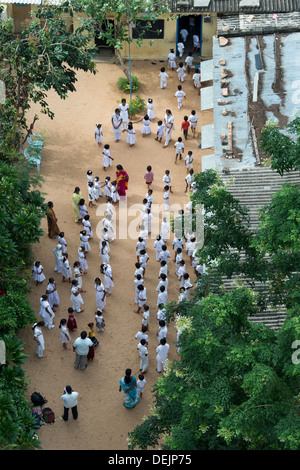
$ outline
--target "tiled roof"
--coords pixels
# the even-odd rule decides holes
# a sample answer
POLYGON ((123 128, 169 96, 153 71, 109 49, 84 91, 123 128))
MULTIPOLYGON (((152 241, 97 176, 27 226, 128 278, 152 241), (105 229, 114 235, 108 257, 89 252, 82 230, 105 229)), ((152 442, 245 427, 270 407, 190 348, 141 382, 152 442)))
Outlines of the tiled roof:
POLYGON ((271 13, 300 11, 300 0, 171 0, 171 7, 172 11, 181 11, 190 12, 188 11, 198 12, 239 13, 261 13, 266 12, 271 13))

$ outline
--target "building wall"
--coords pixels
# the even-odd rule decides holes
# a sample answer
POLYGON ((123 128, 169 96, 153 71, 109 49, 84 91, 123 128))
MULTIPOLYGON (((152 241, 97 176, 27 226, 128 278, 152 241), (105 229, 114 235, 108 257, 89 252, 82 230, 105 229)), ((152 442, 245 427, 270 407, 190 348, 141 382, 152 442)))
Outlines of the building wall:
MULTIPOLYGON (((163 17, 164 21, 164 39, 144 39, 142 44, 143 45, 139 47, 136 40, 130 43, 130 54, 132 59, 139 60, 139 59, 143 60, 147 59, 151 60, 166 60, 171 48, 176 48, 176 27, 177 23, 176 19, 171 19, 167 16, 163 17)), ((129 58, 129 47, 128 43, 124 43, 124 48, 120 51, 123 58, 129 58)))
POLYGON ((202 37, 203 41, 202 46, 202 55, 201 53, 202 58, 212 58, 213 56, 213 38, 217 33, 217 14, 215 13, 211 13, 210 16, 211 22, 206 22, 205 23, 203 19, 202 28, 202 37))
MULTIPOLYGON (((139 60, 166 60, 171 48, 176 49, 177 25, 177 19, 173 17, 173 19, 166 16, 165 18, 164 31, 164 39, 144 39, 141 47, 138 46, 136 40, 130 43, 130 54, 132 59, 139 60)), ((203 41, 202 46, 202 57, 207 58, 212 57, 213 37, 217 31, 217 17, 216 13, 210 14, 211 22, 202 22, 202 37, 203 41)), ((129 48, 128 43, 124 43, 124 46, 121 52, 122 57, 127 59, 129 56, 129 48)))

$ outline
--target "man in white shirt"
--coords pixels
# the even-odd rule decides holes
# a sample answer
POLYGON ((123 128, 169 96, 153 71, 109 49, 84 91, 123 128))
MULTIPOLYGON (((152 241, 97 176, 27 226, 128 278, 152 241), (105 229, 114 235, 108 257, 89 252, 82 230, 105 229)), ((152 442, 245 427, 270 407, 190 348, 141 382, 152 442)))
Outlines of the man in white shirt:
POLYGON ((73 418, 75 421, 78 417, 77 402, 78 396, 78 392, 73 391, 71 386, 67 385, 64 389, 64 394, 60 397, 63 401, 64 405, 64 413, 62 417, 63 420, 66 421, 68 420, 68 415, 70 407, 71 409, 73 418))
POLYGON ((166 363, 168 356, 169 349, 169 345, 170 344, 166 343, 166 338, 162 338, 160 341, 160 345, 156 348, 157 356, 156 355, 157 365, 157 369, 156 369, 159 374, 162 370, 162 366, 164 371, 166 370, 166 363))
POLYGON ((87 337, 87 333, 86 331, 82 331, 79 337, 74 341, 73 346, 73 351, 77 353, 76 354, 74 365, 76 369, 80 366, 80 370, 85 370, 87 366, 87 357, 89 350, 89 346, 93 346, 93 342, 87 337))

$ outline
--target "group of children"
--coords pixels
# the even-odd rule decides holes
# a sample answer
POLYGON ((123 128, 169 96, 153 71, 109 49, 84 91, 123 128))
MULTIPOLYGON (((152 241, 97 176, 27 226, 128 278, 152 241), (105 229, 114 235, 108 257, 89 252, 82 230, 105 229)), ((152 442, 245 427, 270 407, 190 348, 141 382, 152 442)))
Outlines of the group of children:
MULTIPOLYGON (((70 299, 72 306, 68 310, 68 319, 62 318, 59 325, 60 331, 60 337, 64 348, 69 350, 68 345, 71 339, 70 333, 78 328, 75 314, 85 312, 82 308, 83 302, 82 294, 86 292, 83 288, 82 278, 88 271, 87 255, 91 250, 90 242, 93 238, 93 234, 88 209, 85 204, 85 200, 81 199, 79 203, 79 222, 84 226, 79 235, 78 259, 73 263, 73 271, 70 265, 66 239, 64 232, 59 233, 56 246, 53 250, 55 261, 54 272, 62 275, 62 282, 69 282, 71 286, 71 294, 70 299)), ((107 203, 105 216, 102 222, 102 228, 99 248, 102 261, 100 271, 103 275, 103 284, 99 276, 95 278, 96 311, 93 322, 88 323, 88 335, 95 347, 99 342, 95 335, 94 324, 98 331, 104 332, 105 324, 103 316, 103 310, 106 304, 106 300, 114 286, 111 266, 109 262, 110 243, 114 240, 115 232, 113 225, 114 208, 112 204, 120 198, 113 198, 113 185, 108 184, 111 178, 107 177, 105 185, 104 194, 107 203)), ((42 318, 42 325, 49 329, 54 328, 55 309, 60 305, 60 299, 57 290, 55 280, 51 277, 48 282, 45 294, 41 295, 39 313, 42 318)), ((87 172, 87 186, 89 202, 89 206, 95 203, 101 195, 101 190, 96 194, 94 183, 99 181, 98 176, 93 180, 92 170, 87 172), (91 189, 93 183, 93 196, 91 189)), ((46 278, 43 271, 43 267, 40 261, 36 261, 32 269, 33 278, 37 285, 42 283, 46 278)), ((89 352, 88 359, 92 359, 94 355, 94 347, 89 352)), ((39 328, 36 324, 34 330, 40 334, 39 328)))
MULTIPOLYGON (((99 343, 94 332, 103 332, 105 328, 103 313, 107 300, 114 286, 110 258, 110 245, 114 241, 115 233, 113 225, 114 206, 119 200, 117 185, 108 175, 103 182, 89 170, 87 176, 88 208, 83 198, 79 204, 79 222, 83 223, 79 235, 78 259, 73 263, 73 271, 70 264, 66 239, 63 231, 59 235, 57 245, 53 251, 55 258, 55 272, 62 275, 62 281, 71 283, 71 306, 68 310, 68 319, 62 318, 59 323, 60 335, 63 346, 66 350, 71 339, 70 333, 77 328, 76 315, 83 312, 82 306, 84 302, 81 294, 85 293, 82 284, 82 280, 88 269, 87 257, 91 250, 90 240, 94 239, 88 210, 102 197, 106 198, 106 214, 102 222, 102 228, 99 246, 99 255, 102 261, 100 271, 103 276, 103 282, 99 275, 94 279, 96 302, 94 321, 87 323, 88 333, 95 346, 99 343)), ((141 329, 135 336, 139 341, 138 346, 140 365, 140 372, 137 384, 139 396, 142 396, 146 381, 144 376, 148 367, 148 338, 150 313, 144 281, 149 257, 147 253, 147 239, 151 232, 153 193, 151 186, 155 176, 150 165, 144 176, 148 191, 143 199, 143 210, 139 236, 136 245, 137 262, 134 276, 136 313, 142 315, 141 329)), ((156 349, 157 372, 165 371, 169 348, 167 337, 166 310, 165 305, 168 300, 168 278, 171 255, 166 243, 170 233, 170 224, 165 216, 161 223, 161 230, 154 243, 157 261, 160 265, 156 289, 157 293, 157 337, 158 345, 156 349)), ((61 304, 54 279, 50 277, 46 291, 40 299, 40 314, 46 327, 50 329, 54 328, 55 309, 61 304)), ((179 301, 189 298, 189 294, 192 284, 182 257, 184 240, 175 238, 173 244, 175 269, 179 284, 179 301)), ((186 74, 190 74, 193 61, 192 53, 187 54, 184 65, 181 61, 177 69, 175 53, 171 51, 168 61, 169 68, 177 71, 179 83, 176 94, 178 109, 182 108, 186 95, 181 86, 186 74)), ((102 150, 102 163, 104 172, 112 166, 114 159, 111 155, 109 143, 103 146, 103 132, 101 124, 96 124, 95 141, 102 150)), ((119 110, 123 120, 122 131, 127 133, 126 142, 132 147, 136 142, 136 133, 129 119, 128 105, 123 98, 119 110)), ((145 137, 151 134, 155 115, 153 99, 148 98, 147 113, 142 120, 141 135, 145 137)), ((196 258, 196 241, 191 233, 185 243, 186 252, 197 275, 204 271, 196 258)), ((189 116, 184 116, 181 126, 184 140, 188 138, 189 127, 195 138, 198 118, 194 109, 189 116)), ((189 150, 184 160, 187 172, 185 193, 193 187, 193 152, 189 150)), ((170 170, 166 170, 163 179, 163 195, 165 212, 169 210, 169 194, 173 192, 171 183, 170 170)), ((170 121, 174 131, 174 120, 165 117, 165 121, 158 120, 155 139, 161 142, 170 121)), ((42 283, 46 278, 41 264, 38 260, 33 267, 33 278, 37 284, 42 283)), ((174 146, 176 148, 175 163, 183 158, 184 146, 183 140, 180 136, 174 146)), ((160 73, 161 88, 166 88, 168 75, 163 68, 160 73)), ((200 89, 200 70, 196 70, 193 76, 194 86, 200 89), (199 87, 195 84, 198 79, 199 87)), ((178 43, 178 49, 181 58, 183 52, 178 43)), ((93 351, 88 358, 93 358, 93 351)))

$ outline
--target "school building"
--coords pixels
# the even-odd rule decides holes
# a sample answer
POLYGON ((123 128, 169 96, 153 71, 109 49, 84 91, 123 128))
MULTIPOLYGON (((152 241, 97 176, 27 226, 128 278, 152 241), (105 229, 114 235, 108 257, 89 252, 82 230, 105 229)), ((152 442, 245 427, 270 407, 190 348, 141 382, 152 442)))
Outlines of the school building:
MULTIPOLYGON (((235 17, 238 25, 241 17, 246 18, 258 14, 275 15, 279 13, 289 14, 299 11, 300 0, 169 0, 171 13, 160 18, 153 22, 151 30, 145 32, 143 39, 143 47, 138 47, 137 40, 143 27, 143 20, 130 28, 131 44, 125 43, 121 52, 124 59, 130 58, 134 60, 166 60, 171 48, 175 49, 180 37, 180 31, 185 28, 189 33, 185 48, 185 53, 189 52, 193 47, 192 35, 196 33, 202 42, 200 44, 199 56, 204 59, 212 58, 213 38, 218 35, 218 19, 222 21, 226 28, 226 16, 235 17)), ((5 9, 2 15, 3 18, 14 18, 14 32, 19 33, 25 20, 29 20, 37 5, 43 4, 43 0, 23 0, 19 1, 9 0, 0 0, 0 4, 4 5, 5 9)), ((96 32, 94 41, 100 56, 115 55, 114 49, 98 38, 96 32)), ((80 22, 80 15, 73 18, 67 18, 73 31, 80 22)), ((61 0, 48 0, 47 3, 58 4, 61 0)), ((107 18, 109 22, 114 23, 113 18, 107 18)))

